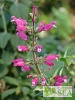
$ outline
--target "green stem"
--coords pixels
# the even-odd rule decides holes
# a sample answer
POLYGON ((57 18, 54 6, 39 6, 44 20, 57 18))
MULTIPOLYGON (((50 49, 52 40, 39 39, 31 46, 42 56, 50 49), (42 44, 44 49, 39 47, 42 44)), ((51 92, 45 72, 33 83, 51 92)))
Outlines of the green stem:
POLYGON ((4 4, 0 7, 1 9, 1 13, 3 21, 4 27, 4 32, 7 33, 6 21, 5 19, 3 10, 4 4))
MULTIPOLYGON (((32 50, 34 63, 37 71, 39 75, 40 74, 41 76, 41 72, 36 61, 36 55, 34 51, 34 50, 32 50)), ((35 33, 34 28, 34 21, 32 23, 33 28, 32 31, 32 48, 34 49, 34 37, 35 39, 34 35, 34 31, 35 33)), ((34 15, 33 14, 33 18, 34 20, 34 15)))

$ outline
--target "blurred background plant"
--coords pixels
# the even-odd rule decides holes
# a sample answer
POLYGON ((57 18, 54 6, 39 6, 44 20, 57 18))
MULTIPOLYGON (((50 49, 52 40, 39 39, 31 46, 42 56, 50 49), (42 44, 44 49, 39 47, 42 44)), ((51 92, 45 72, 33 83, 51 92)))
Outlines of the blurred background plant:
MULTIPOLYGON (((27 20, 29 22, 30 22, 29 17, 29 12, 30 12, 33 5, 35 5, 38 7, 38 11, 40 15, 40 16, 37 21, 37 24, 43 20, 47 23, 52 22, 50 21, 56 20, 57 22, 57 29, 49 31, 50 32, 41 32, 39 35, 39 44, 40 42, 43 46, 43 49, 40 55, 52 53, 60 53, 61 55, 62 56, 65 52, 67 50, 66 54, 67 52, 66 62, 68 62, 67 68, 66 66, 64 66, 63 71, 63 75, 67 75, 68 76, 69 84, 73 86, 73 95, 72 100, 74 100, 75 89, 75 0, 0 0, 0 100, 53 100, 53 98, 44 98, 42 97, 42 93, 37 91, 33 91, 34 88, 31 85, 31 80, 26 78, 26 77, 28 73, 20 71, 20 69, 13 66, 12 61, 13 59, 18 57, 29 58, 31 57, 31 53, 18 53, 17 48, 16 48, 18 45, 25 44, 25 42, 16 36, 15 25, 11 23, 10 22, 12 14, 18 18, 20 17, 27 20), (37 93, 39 94, 36 94, 37 93)), ((58 100, 62 98, 54 98, 54 100, 58 100)), ((70 98, 64 98, 64 100, 70 100, 70 98)), ((60 60, 65 62, 65 58, 63 59, 60 60)))

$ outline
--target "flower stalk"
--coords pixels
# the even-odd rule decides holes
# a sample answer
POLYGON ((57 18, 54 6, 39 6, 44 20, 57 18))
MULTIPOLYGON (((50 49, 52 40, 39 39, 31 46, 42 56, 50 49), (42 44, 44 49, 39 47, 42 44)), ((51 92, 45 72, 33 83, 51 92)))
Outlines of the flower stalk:
MULTIPOLYGON (((41 75, 41 72, 38 65, 36 61, 36 53, 35 55, 34 49, 32 50, 34 63, 37 71, 37 73, 41 75)), ((35 44, 34 46, 34 41, 35 39, 34 40, 35 36, 34 35, 35 31, 34 26, 35 28, 35 23, 36 22, 32 21, 32 48, 34 48, 35 44)), ((34 13, 33 15, 33 21, 34 19, 34 13)))

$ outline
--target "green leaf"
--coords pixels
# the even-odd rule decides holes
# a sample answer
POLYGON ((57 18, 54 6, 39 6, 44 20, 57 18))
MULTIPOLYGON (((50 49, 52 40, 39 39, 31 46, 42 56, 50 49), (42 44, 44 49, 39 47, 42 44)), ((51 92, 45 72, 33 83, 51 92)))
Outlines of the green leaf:
POLYGON ((57 75, 58 75, 58 74, 60 67, 55 71, 55 72, 53 76, 53 77, 57 75))
POLYGON ((0 33, 0 48, 4 49, 8 42, 10 38, 10 34, 6 33, 0 33))
POLYGON ((6 80, 4 81, 12 85, 17 85, 17 87, 20 83, 20 81, 18 79, 7 76, 4 78, 6 80))
POLYGON ((73 60, 71 56, 69 56, 65 58, 68 66, 72 63, 73 60))
POLYGON ((59 71, 59 75, 62 75, 63 70, 63 66, 59 71))
POLYGON ((16 89, 10 89, 6 91, 1 95, 1 99, 3 100, 10 95, 14 93, 16 89))
POLYGON ((12 61, 15 57, 16 56, 12 53, 5 51, 4 50, 1 57, 4 62, 4 64, 9 65, 13 62, 12 61))
POLYGON ((7 66, 5 66, 1 64, 0 65, 0 78, 1 78, 7 74, 8 73, 8 69, 7 66))
POLYGON ((13 4, 10 9, 11 16, 12 15, 18 17, 16 18, 20 18, 27 19, 28 18, 29 8, 29 7, 25 5, 20 3, 15 3, 17 4, 13 4))
POLYGON ((23 87, 22 90, 23 94, 26 95, 28 94, 30 90, 29 89, 28 87, 23 87))
POLYGON ((40 91, 43 91, 43 86, 38 86, 32 91, 38 91, 36 90, 40 91))
POLYGON ((68 66, 72 63, 73 59, 73 57, 71 56, 67 56, 64 58, 60 58, 61 62, 62 61, 68 66))

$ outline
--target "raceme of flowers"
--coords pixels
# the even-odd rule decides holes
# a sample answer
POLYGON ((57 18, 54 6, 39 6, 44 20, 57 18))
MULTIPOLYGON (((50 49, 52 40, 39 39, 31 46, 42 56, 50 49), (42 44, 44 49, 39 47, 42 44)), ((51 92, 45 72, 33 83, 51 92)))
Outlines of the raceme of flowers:
MULTIPOLYGON (((40 68, 40 64, 44 64, 48 66, 48 70, 50 69, 51 71, 52 67, 56 64, 52 61, 56 60, 57 62, 60 56, 59 54, 50 54, 44 57, 38 57, 36 56, 36 52, 41 53, 39 52, 43 52, 42 51, 43 46, 40 44, 39 44, 37 40, 38 40, 37 38, 36 41, 34 41, 36 40, 34 39, 38 37, 35 37, 35 33, 39 33, 43 31, 48 31, 52 29, 52 28, 56 28, 56 21, 54 21, 50 23, 46 24, 44 20, 42 20, 40 24, 39 24, 37 28, 35 28, 36 19, 37 17, 35 16, 39 16, 37 14, 37 7, 35 6, 33 6, 33 10, 31 14, 30 12, 30 16, 32 20, 32 28, 27 21, 21 18, 17 18, 14 16, 11 17, 11 19, 12 17, 11 22, 15 23, 16 27, 16 36, 19 36, 20 38, 30 44, 24 45, 18 45, 18 47, 17 47, 19 52, 25 52, 27 53, 32 51, 33 55, 32 59, 30 59, 30 61, 25 60, 21 58, 16 59, 11 62, 13 62, 15 67, 21 67, 21 70, 24 71, 30 71, 32 69, 31 66, 32 65, 34 65, 35 69, 36 67, 35 73, 37 73, 36 75, 32 74, 34 75, 29 74, 31 75, 27 75, 27 78, 31 78, 32 80, 32 86, 35 86, 41 84, 43 87, 43 85, 47 85, 47 77, 46 79, 42 72, 40 68), (32 36, 32 40, 30 42, 30 36, 32 36)), ((54 85, 57 86, 61 86, 63 82, 67 82, 67 77, 65 76, 56 76, 53 78, 55 82, 54 85)))

